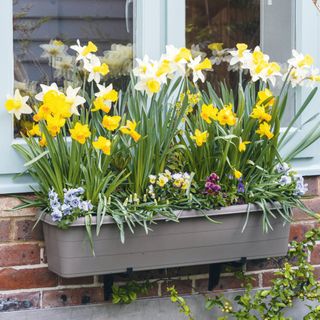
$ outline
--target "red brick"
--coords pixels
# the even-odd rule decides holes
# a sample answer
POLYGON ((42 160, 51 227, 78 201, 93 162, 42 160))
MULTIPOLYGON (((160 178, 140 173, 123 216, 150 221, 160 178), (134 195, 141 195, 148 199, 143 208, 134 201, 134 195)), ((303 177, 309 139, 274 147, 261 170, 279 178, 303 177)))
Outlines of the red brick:
POLYGON ((316 195, 320 195, 320 180, 319 176, 306 176, 308 177, 304 177, 305 181, 308 185, 308 190, 307 195, 311 196, 311 195, 315 196, 316 195))
MULTIPOLYGON (((159 295, 159 286, 157 281, 150 283, 150 285, 146 293, 140 293, 138 294, 138 298, 145 298, 158 297, 159 295)), ((164 285, 163 283, 162 285, 164 285)))
MULTIPOLYGON (((317 213, 320 213, 320 198, 319 196, 303 200, 304 204, 310 209, 317 213)), ((301 210, 296 208, 294 208, 293 211, 293 217, 294 221, 309 220, 314 220, 314 218, 308 215, 301 210)))
POLYGON ((276 277, 274 272, 272 271, 268 272, 266 272, 262 274, 263 283, 262 281, 263 287, 270 287, 272 284, 272 280, 276 277))
MULTIPOLYGON (((38 208, 27 208, 19 210, 11 210, 21 204, 21 201, 18 199, 13 197, 1 196, 0 199, 0 217, 12 218, 13 217, 25 217, 29 216, 34 217, 39 210, 38 208)), ((32 196, 29 197, 32 198, 32 196)))
POLYGON ((83 277, 69 278, 65 278, 59 277, 59 285, 78 285, 89 284, 93 284, 93 277, 91 276, 86 276, 88 277, 83 277))
POLYGON ((8 300, 8 299, 17 301, 19 305, 11 307, 8 311, 13 310, 20 310, 32 308, 39 308, 40 306, 40 292, 18 292, 20 293, 8 294, 0 294, 0 299, 4 299, 8 300))
POLYGON ((40 263, 40 249, 39 244, 35 243, 29 244, 0 244, 0 267, 36 264, 40 263))
POLYGON ((78 305, 92 303, 100 303, 104 301, 104 294, 103 289, 99 287, 100 288, 83 288, 71 289, 57 290, 43 291, 43 308, 50 307, 57 307, 78 305))
POLYGON ((16 219, 14 221, 14 228, 15 232, 14 233, 13 240, 21 240, 25 241, 30 240, 42 241, 43 239, 42 225, 39 222, 34 228, 35 222, 35 220, 27 219, 20 220, 16 219))
POLYGON ((249 271, 257 271, 270 269, 279 268, 282 264, 284 258, 282 257, 278 257, 280 258, 271 258, 265 259, 251 260, 247 262, 246 266, 246 270, 249 271))
POLYGON ((311 264, 320 264, 320 244, 317 244, 314 248, 314 249, 311 254, 311 264))
MULTIPOLYGON (((243 288, 243 280, 238 279, 236 276, 232 275, 230 276, 221 276, 218 284, 214 289, 214 291, 218 291, 232 289, 238 289, 243 288)), ((196 291, 203 293, 208 291, 208 279, 200 279, 196 281, 196 291)), ((252 283, 254 287, 258 287, 259 286, 258 275, 250 275, 253 279, 252 283)))
POLYGON ((315 224, 313 223, 298 223, 294 224, 291 224, 290 230, 289 241, 294 241, 292 240, 298 241, 302 241, 306 232, 315 227, 315 224))
POLYGON ((314 272, 314 274, 317 280, 320 281, 320 267, 315 267, 314 272))
POLYGON ((55 287, 58 283, 57 276, 46 268, 24 269, 19 270, 11 268, 6 268, 1 270, 0 271, 0 290, 5 290, 28 289, 32 288, 55 287))
POLYGON ((5 242, 10 241, 10 237, 11 223, 9 219, 4 220, 3 218, 1 221, 0 219, 0 242, 5 242))
POLYGON ((182 280, 176 279, 178 280, 172 280, 164 281, 161 286, 162 291, 161 291, 163 296, 165 296, 169 295, 166 288, 174 286, 176 290, 177 290, 179 294, 191 294, 192 292, 192 281, 190 280, 182 280))

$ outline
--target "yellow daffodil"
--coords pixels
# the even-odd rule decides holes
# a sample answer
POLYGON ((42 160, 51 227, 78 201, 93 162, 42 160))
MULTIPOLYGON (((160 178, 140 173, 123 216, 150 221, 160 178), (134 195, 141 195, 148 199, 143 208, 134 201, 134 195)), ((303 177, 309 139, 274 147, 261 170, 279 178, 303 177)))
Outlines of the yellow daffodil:
POLYGON ((89 41, 87 45, 87 46, 84 47, 81 53, 82 53, 83 56, 87 56, 90 53, 94 53, 98 51, 97 47, 93 42, 89 41))
POLYGON ((269 140, 273 138, 274 134, 271 131, 271 127, 267 122, 263 122, 263 123, 259 125, 259 129, 255 131, 257 132, 256 133, 260 135, 260 137, 266 136, 269 140))
POLYGON ((22 96, 19 91, 20 90, 16 89, 13 97, 9 95, 8 94, 7 99, 5 103, 5 107, 10 114, 14 114, 17 119, 20 120, 22 114, 31 114, 33 111, 29 105, 28 106, 27 102, 29 98, 28 96, 22 96))
POLYGON ((197 130, 196 128, 195 133, 191 138, 193 141, 194 139, 198 147, 202 146, 205 142, 206 143, 209 136, 209 133, 207 131, 201 132, 198 128, 197 130))
POLYGON ((98 66, 94 66, 93 68, 93 72, 99 73, 104 76, 108 74, 109 72, 109 68, 107 64, 105 63, 102 64, 98 66))
POLYGON ((31 136, 39 136, 40 138, 41 134, 40 128, 39 124, 35 124, 33 123, 32 129, 28 130, 28 135, 31 136))
POLYGON ((182 49, 181 47, 178 53, 175 57, 175 62, 180 62, 181 60, 190 61, 190 60, 192 57, 191 51, 188 49, 183 47, 182 49))
POLYGON ((249 52, 247 44, 243 43, 238 43, 236 46, 237 50, 230 51, 230 53, 232 57, 230 61, 230 65, 232 66, 238 64, 239 62, 243 62, 244 60, 245 53, 249 52))
POLYGON ((96 111, 101 110, 107 113, 110 111, 113 102, 116 102, 118 99, 118 93, 115 89, 114 91, 112 84, 108 85, 110 86, 104 87, 103 85, 97 84, 98 88, 99 88, 99 92, 95 94, 96 98, 93 103, 94 107, 91 111, 95 112, 96 111))
POLYGON ((218 114, 217 120, 219 121, 220 125, 225 126, 225 125, 234 126, 236 123, 237 119, 235 114, 232 110, 232 106, 233 105, 229 104, 219 111, 218 114))
POLYGON ((110 140, 105 138, 106 137, 99 136, 97 140, 97 141, 92 142, 93 147, 102 151, 104 154, 109 155, 110 155, 111 151, 111 142, 110 140))
POLYGON ((211 103, 210 105, 203 104, 201 110, 201 115, 202 119, 206 121, 209 125, 212 121, 210 120, 217 120, 218 118, 218 108, 214 107, 211 103))
POLYGON ((166 60, 163 60, 160 65, 157 71, 156 72, 156 76, 159 77, 163 76, 164 75, 168 74, 172 71, 170 65, 170 61, 166 60))
POLYGON ((212 51, 222 51, 223 49, 223 47, 224 43, 212 43, 208 45, 208 48, 212 51))
POLYGON ((80 61, 81 60, 85 63, 94 56, 93 53, 97 52, 98 49, 97 46, 92 42, 90 40, 86 46, 81 46, 79 39, 77 41, 77 45, 74 45, 70 47, 70 48, 78 53, 77 58, 76 56, 76 61, 80 61))
POLYGON ((62 118, 58 115, 53 115, 55 116, 50 115, 46 118, 47 128, 51 136, 54 137, 59 133, 61 129, 65 124, 66 120, 62 118))
POLYGON ((47 142, 46 138, 44 134, 41 135, 41 140, 40 138, 39 143, 40 147, 44 147, 47 146, 47 142))
POLYGON ((105 76, 109 73, 109 69, 108 65, 104 63, 102 65, 100 60, 97 56, 93 55, 90 59, 90 60, 85 59, 84 62, 84 69, 88 71, 89 75, 87 81, 90 82, 94 81, 98 84, 101 80, 101 76, 105 76))
POLYGON ((242 173, 239 171, 235 169, 234 169, 233 173, 235 178, 238 179, 240 179, 242 177, 242 173))
POLYGON ((273 93, 267 87, 265 90, 261 91, 258 92, 258 100, 257 105, 273 106, 275 101, 275 100, 276 99, 271 97, 273 97, 273 93), (271 100, 266 104, 265 105, 265 101, 269 99, 271 100))
POLYGON ((121 119, 121 117, 119 116, 108 116, 106 115, 103 117, 102 124, 107 130, 112 131, 116 130, 119 126, 121 119))
POLYGON ((141 137, 141 136, 135 129, 137 125, 135 121, 133 121, 127 120, 126 125, 121 127, 120 130, 123 134, 127 134, 131 136, 134 140, 136 143, 141 137))
POLYGON ((239 152, 245 152, 246 150, 246 145, 252 143, 249 141, 242 141, 242 139, 240 139, 238 148, 239 152))
POLYGON ((250 117, 256 119, 260 121, 258 122, 262 122, 264 121, 269 122, 272 118, 273 117, 269 114, 265 112, 265 108, 262 106, 257 106, 255 107, 254 107, 251 114, 250 113, 250 117))
POLYGON ((87 124, 83 125, 79 122, 78 121, 73 129, 70 129, 71 138, 75 140, 81 144, 84 144, 87 138, 91 137, 91 133, 87 124))

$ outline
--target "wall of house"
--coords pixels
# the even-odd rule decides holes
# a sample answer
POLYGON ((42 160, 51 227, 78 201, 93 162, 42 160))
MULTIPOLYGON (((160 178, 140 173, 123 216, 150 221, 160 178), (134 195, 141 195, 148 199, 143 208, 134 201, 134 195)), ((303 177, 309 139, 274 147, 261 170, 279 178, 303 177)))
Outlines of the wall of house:
MULTIPOLYGON (((1 316, 1 312, 22 310, 51 308, 101 303, 105 301, 104 295, 103 280, 100 276, 64 279, 50 272, 48 268, 42 230, 40 225, 33 229, 36 211, 35 209, 25 209, 18 211, 8 211, 20 203, 16 197, 0 196, 0 319, 7 319, 1 316)), ((174 285, 181 294, 189 295, 207 292, 208 274, 208 266, 203 266, 165 269, 143 272, 135 272, 129 277, 120 274, 115 277, 115 284, 121 284, 133 278, 138 281, 151 280, 159 280, 154 282, 148 294, 140 297, 138 299, 167 297, 166 287, 174 285)), ((247 273, 254 277, 254 285, 257 289, 268 287, 281 259, 249 261, 244 267, 247 273)), ((317 225, 316 221, 298 210, 294 211, 294 221, 291 227, 290 240, 300 240, 306 232, 317 225)), ((234 270, 229 271, 227 264, 224 269, 219 283, 213 292, 232 292, 241 288, 241 282, 234 277, 234 270)), ((306 205, 315 211, 320 213, 320 177, 308 177, 309 191, 308 197, 305 201, 306 205)), ((315 267, 315 273, 320 279, 320 243, 309 256, 310 261, 315 267)))

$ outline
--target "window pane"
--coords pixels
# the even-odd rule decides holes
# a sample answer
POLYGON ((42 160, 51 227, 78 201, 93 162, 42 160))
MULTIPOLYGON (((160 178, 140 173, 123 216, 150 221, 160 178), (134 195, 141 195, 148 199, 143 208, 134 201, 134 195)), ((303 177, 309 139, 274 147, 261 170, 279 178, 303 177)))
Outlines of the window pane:
MULTIPOLYGON (((127 0, 13 0, 13 13, 15 68, 15 87, 29 93, 35 91, 39 84, 55 82, 62 86, 69 81, 74 81, 71 64, 73 63, 75 52, 69 49, 70 45, 74 44, 78 38, 83 45, 92 40, 99 48, 98 55, 109 65, 110 71, 105 80, 107 82, 112 80, 113 84, 118 88, 126 85, 129 73, 132 67, 133 21, 133 1, 127 0)), ((15 124, 15 136, 24 131, 30 124, 30 118, 26 117, 15 124)))
MULTIPOLYGON (((254 47, 260 43, 260 0, 186 0, 186 43, 188 47, 192 47, 196 51, 202 52, 210 57, 214 54, 222 54, 222 48, 234 48, 237 43, 247 43, 250 48, 254 47), (216 43, 219 50, 211 51, 208 47, 211 43, 216 43)), ((207 74, 210 80, 215 83, 219 80, 226 80, 231 86, 237 83, 238 74, 227 71, 227 65, 220 60, 218 55, 217 62, 222 64, 215 66, 215 72, 207 74)))

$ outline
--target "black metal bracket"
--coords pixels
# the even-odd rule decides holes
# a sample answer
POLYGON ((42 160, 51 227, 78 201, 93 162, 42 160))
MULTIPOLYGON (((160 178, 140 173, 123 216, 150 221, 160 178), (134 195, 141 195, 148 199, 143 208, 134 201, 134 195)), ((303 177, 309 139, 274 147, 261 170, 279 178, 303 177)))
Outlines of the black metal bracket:
MULTIPOLYGON (((112 288, 114 283, 114 279, 115 275, 113 274, 103 275, 104 291, 104 300, 106 301, 110 301, 112 298, 113 291, 112 288)), ((122 275, 126 278, 130 278, 131 277, 133 272, 133 268, 129 267, 131 268, 127 268, 126 273, 125 271, 122 275)))
MULTIPOLYGON (((212 291, 218 284, 220 279, 222 267, 224 263, 217 263, 215 264, 210 264, 209 267, 209 272, 208 287, 208 291, 212 291)), ((241 267, 246 264, 247 260, 247 258, 243 257, 238 261, 232 262, 231 265, 235 267, 241 267)))

